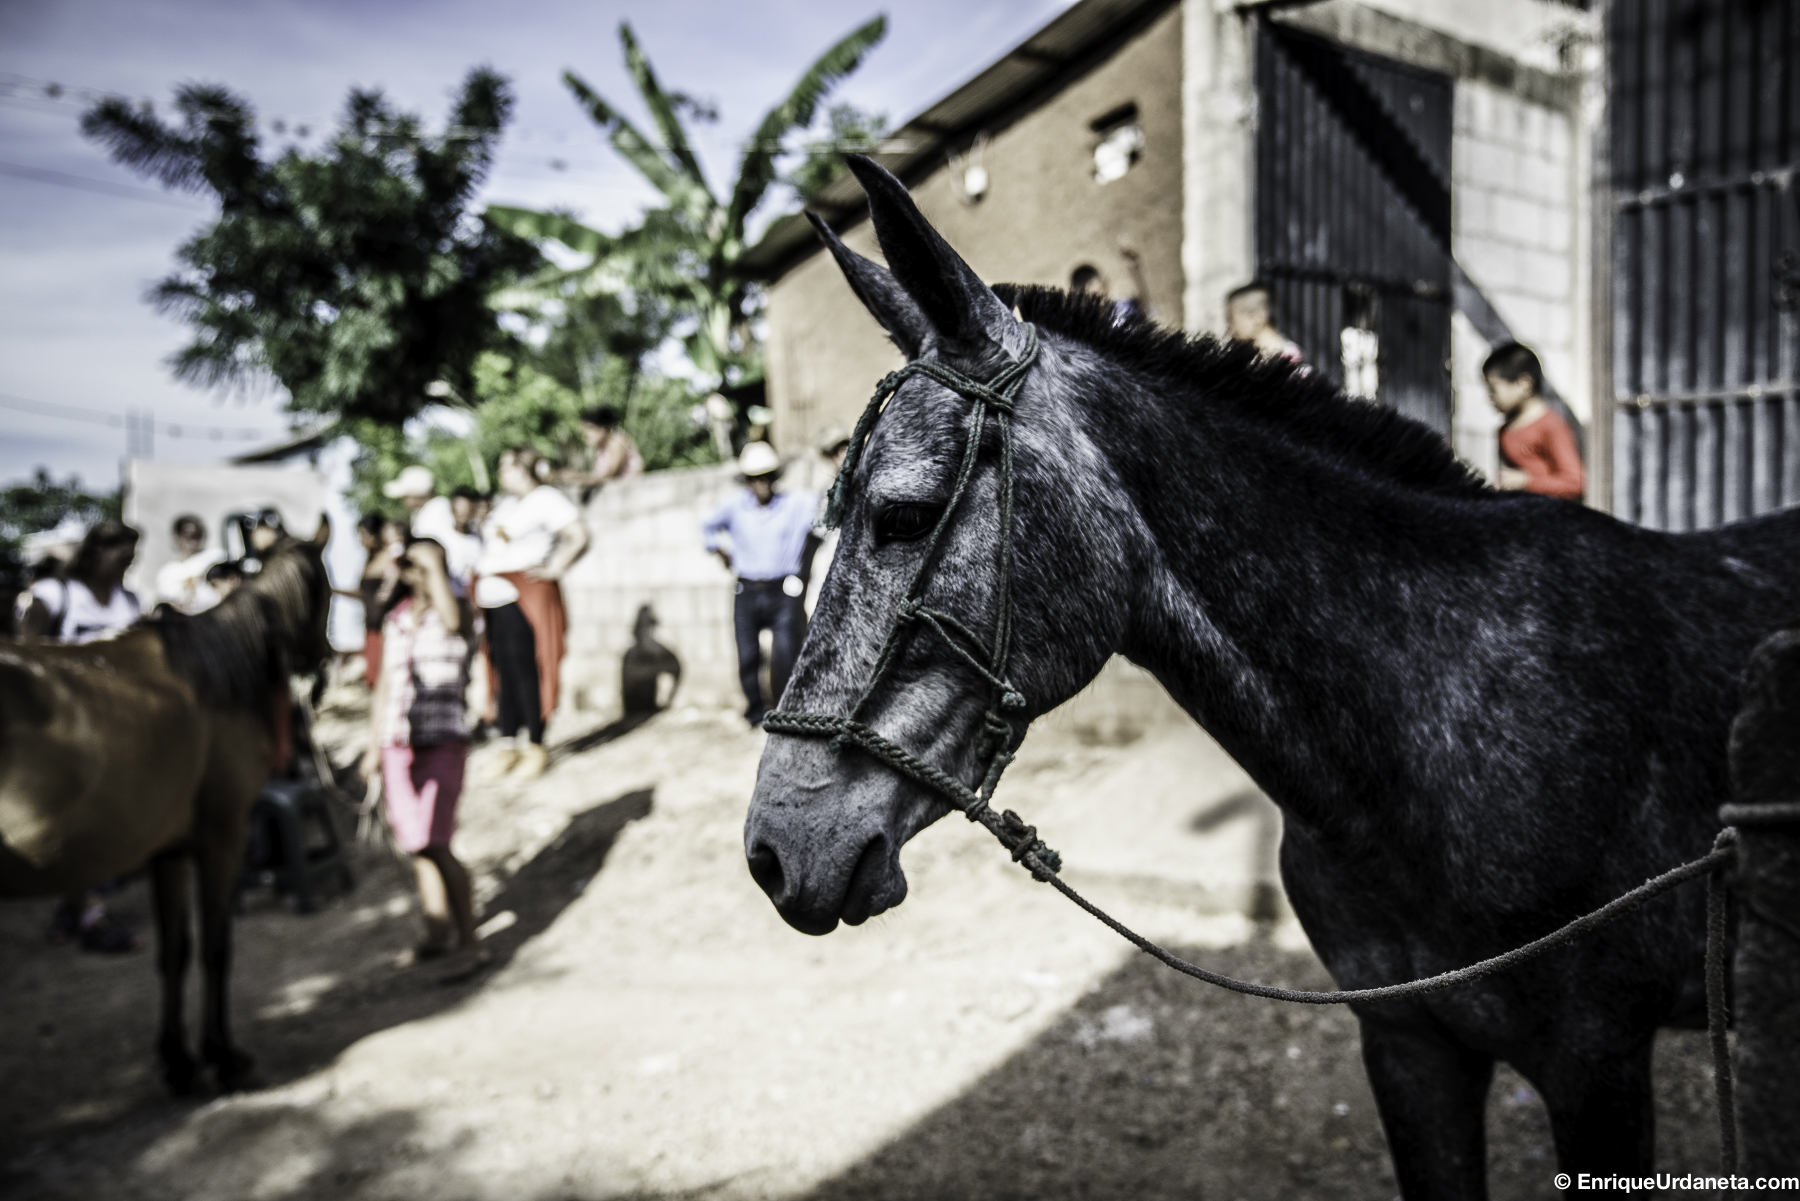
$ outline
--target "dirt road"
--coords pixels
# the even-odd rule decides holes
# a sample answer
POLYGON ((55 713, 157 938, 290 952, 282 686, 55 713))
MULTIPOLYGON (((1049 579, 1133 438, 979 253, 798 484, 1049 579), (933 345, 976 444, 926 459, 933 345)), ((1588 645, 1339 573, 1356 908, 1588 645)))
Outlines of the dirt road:
MULTIPOLYGON (((959 820, 939 823, 905 852, 911 897, 889 916, 815 940, 782 925, 744 869, 739 831, 762 740, 729 714, 674 711, 638 728, 565 729, 552 772, 528 788, 488 788, 468 795, 458 847, 478 869, 495 969, 452 988, 391 962, 418 935, 406 876, 383 852, 359 851, 357 888, 308 918, 256 897, 238 926, 237 1021, 241 1043, 258 1058, 262 1087, 235 1096, 176 1102, 162 1095, 151 1052, 157 1005, 149 955, 104 958, 42 943, 47 902, 1 904, 0 1195, 19 1198, 352 1199, 847 1198, 1392 1198, 1395 1189, 1347 1012, 1285 1007, 1214 991, 1161 970, 1020 872, 986 837, 959 820)), ((1276 821, 1238 769, 1197 730, 1171 725, 1122 746, 1091 745, 1053 722, 1033 734, 1006 790, 1068 860, 1073 878, 1153 936, 1174 941, 1223 971, 1300 986, 1330 987, 1292 920, 1258 924, 1222 909, 1264 904, 1276 821)), ((1667 1035, 1659 1048, 1659 1158, 1669 1170, 1703 1170, 1716 1162, 1703 1036, 1667 1035)), ((1552 1197, 1553 1159, 1540 1103, 1517 1077, 1503 1070, 1490 1103, 1491 1160, 1496 1198, 1552 1197)), ((143 888, 133 885, 115 907, 148 930, 143 888)), ((355 713, 342 710, 335 734, 346 757, 355 713)))

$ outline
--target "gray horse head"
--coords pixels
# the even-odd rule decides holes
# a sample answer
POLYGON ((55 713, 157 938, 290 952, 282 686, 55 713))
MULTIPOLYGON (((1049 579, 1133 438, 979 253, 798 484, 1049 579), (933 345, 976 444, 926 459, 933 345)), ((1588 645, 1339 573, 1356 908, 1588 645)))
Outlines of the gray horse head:
MULTIPOLYGON (((985 422, 972 476, 935 548, 929 536, 952 497, 970 426, 971 400, 931 378, 914 375, 884 408, 856 466, 842 515, 841 537, 805 643, 780 706, 783 712, 849 715, 871 679, 925 555, 922 600, 989 643, 999 620, 1001 437, 995 421, 985 422)), ((1010 417, 1015 505, 1011 554, 1013 647, 1006 678, 1027 704, 1009 713, 1013 745, 1030 719, 1068 698, 1095 675, 1119 639, 1127 608, 1108 592, 1132 575, 1123 543, 1091 534, 1117 523, 1095 519, 1117 493, 1095 484, 1106 469, 1069 400, 1102 389, 1100 359, 1076 344, 1045 336, 1010 417)), ((788 923, 807 933, 826 934, 841 920, 856 924, 901 902, 907 890, 898 852, 908 839, 951 810, 944 800, 857 748, 774 732, 765 751, 744 834, 751 871, 788 923)), ((851 252, 820 222, 814 221, 854 292, 909 360, 934 360, 977 380, 988 380, 1027 353, 1031 332, 926 222, 901 184, 871 161, 851 160, 869 198, 873 226, 891 271, 851 252)), ((984 714, 994 705, 993 683, 942 641, 916 632, 902 641, 857 715, 881 737, 970 786, 983 768, 984 714)))

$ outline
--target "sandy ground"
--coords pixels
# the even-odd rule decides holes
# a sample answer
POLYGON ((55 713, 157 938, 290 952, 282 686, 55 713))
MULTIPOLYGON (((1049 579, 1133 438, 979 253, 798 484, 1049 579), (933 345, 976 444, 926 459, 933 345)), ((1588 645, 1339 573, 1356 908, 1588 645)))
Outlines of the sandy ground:
MULTIPOLYGON (((676 710, 635 729, 565 727, 552 772, 529 787, 485 787, 468 795, 457 848, 477 870, 496 967, 459 987, 392 963, 419 933, 406 873, 384 850, 358 848, 356 887, 307 918, 254 895, 239 925, 235 995, 238 1041, 258 1059, 259 1087, 232 1096, 175 1101, 162 1094, 151 1049, 157 1014, 150 956, 101 957, 43 943, 47 902, 1 904, 0 1194, 10 1198, 373 1199, 814 1198, 1391 1198, 1396 1191, 1347 1012, 1283 1006, 1215 991, 1160 969, 1017 869, 986 836, 962 821, 943 821, 908 847, 909 901, 864 927, 813 940, 783 926, 745 872, 739 830, 763 739, 730 715, 676 710)), ((1253 923, 1240 910, 1272 904, 1266 888, 1279 821, 1227 757, 1191 726, 1157 729, 1126 745, 1091 745, 1053 721, 1031 737, 1005 791, 1067 858, 1071 879, 1140 928, 1229 973, 1312 988, 1331 984, 1291 919, 1253 923)), ((1667 1034, 1659 1048, 1659 1160, 1667 1170, 1703 1170, 1717 1162, 1703 1036, 1667 1034)), ((1502 1069, 1489 1106, 1494 1196, 1551 1197, 1553 1160, 1541 1104, 1518 1077, 1502 1069)), ((147 931, 147 896, 135 883, 114 908, 147 931)), ((338 712, 338 759, 349 760, 353 712, 338 712)))

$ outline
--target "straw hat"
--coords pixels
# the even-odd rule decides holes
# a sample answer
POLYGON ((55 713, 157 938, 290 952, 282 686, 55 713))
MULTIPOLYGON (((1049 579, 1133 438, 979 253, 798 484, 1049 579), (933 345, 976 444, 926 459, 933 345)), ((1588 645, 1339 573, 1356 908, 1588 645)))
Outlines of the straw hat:
POLYGON ((774 448, 764 441, 754 441, 746 444, 740 454, 738 465, 740 474, 747 478, 777 474, 781 469, 781 462, 774 448))
POLYGON ((384 495, 392 499, 415 497, 430 497, 436 493, 436 481, 430 469, 421 465, 411 465, 402 470, 398 476, 383 487, 384 495))

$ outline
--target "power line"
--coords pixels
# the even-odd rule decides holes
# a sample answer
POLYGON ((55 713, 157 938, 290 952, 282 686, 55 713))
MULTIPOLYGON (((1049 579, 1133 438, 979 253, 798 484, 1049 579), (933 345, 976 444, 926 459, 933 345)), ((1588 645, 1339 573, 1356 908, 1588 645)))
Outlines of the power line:
POLYGON ((0 406, 37 415, 104 425, 115 428, 128 427, 153 428, 156 433, 166 437, 206 439, 217 441, 258 441, 284 436, 267 430, 244 427, 223 427, 153 421, 146 412, 121 414, 79 406, 41 402, 0 391, 0 406))
POLYGON ((0 174, 11 177, 114 197, 141 200, 196 211, 198 202, 185 200, 164 192, 80 176, 58 171, 0 160, 0 174))
MULTIPOLYGON (((105 100, 121 101, 152 113, 156 103, 148 97, 130 97, 121 92, 71 84, 9 72, 0 72, 0 101, 11 99, 87 107, 105 100)), ((509 136, 517 141, 567 144, 571 137, 605 136, 596 129, 573 134, 567 129, 541 130, 515 126, 498 132, 451 125, 434 137, 449 141, 509 136)), ((796 143, 785 140, 766 141, 751 136, 730 144, 742 153, 754 149, 780 154, 832 150, 843 152, 870 152, 870 139, 808 139, 796 143)), ((329 122, 315 118, 296 118, 284 115, 260 115, 255 122, 279 136, 291 131, 300 139, 310 138, 315 130, 327 129, 329 122)), ((875 135, 874 153, 903 154, 918 149, 918 144, 889 135, 875 135)), ((652 149, 667 153, 670 145, 647 137, 644 142, 652 149)), ((430 141, 433 136, 421 127, 413 136, 430 141)), ((373 130, 375 136, 396 136, 378 127, 373 130)))

